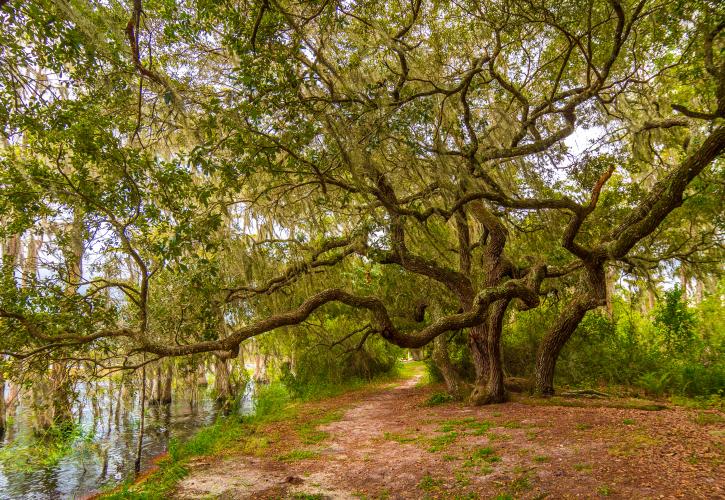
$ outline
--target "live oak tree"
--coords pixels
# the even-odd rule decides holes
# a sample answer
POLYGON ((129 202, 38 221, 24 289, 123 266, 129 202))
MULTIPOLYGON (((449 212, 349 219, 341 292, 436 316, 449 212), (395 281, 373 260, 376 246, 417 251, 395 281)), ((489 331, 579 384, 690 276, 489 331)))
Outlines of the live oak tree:
POLYGON ((504 320, 512 309, 537 308, 545 295, 561 290, 572 298, 541 341, 536 364, 536 391, 551 395, 556 357, 587 312, 606 304, 606 266, 646 267, 651 262, 705 251, 717 253, 718 226, 699 225, 700 240, 667 247, 687 216, 667 217, 687 200, 718 213, 721 190, 721 154, 725 144, 725 70, 722 7, 715 3, 658 1, 522 2, 209 2, 133 2, 124 6, 90 2, 8 2, 2 7, 3 127, 1 213, 7 238, 26 231, 41 217, 63 219, 80 209, 89 228, 85 244, 98 255, 69 295, 62 271, 23 289, 5 272, 0 309, 3 351, 21 361, 51 355, 85 360, 104 369, 126 368, 159 358, 213 352, 221 359, 235 355, 245 339, 300 324, 323 310, 359 321, 360 346, 374 336, 403 347, 418 348, 432 342, 450 389, 464 393, 464 383, 446 361, 445 334, 466 328, 475 372, 470 398, 473 403, 501 402, 505 397, 500 347, 504 320))

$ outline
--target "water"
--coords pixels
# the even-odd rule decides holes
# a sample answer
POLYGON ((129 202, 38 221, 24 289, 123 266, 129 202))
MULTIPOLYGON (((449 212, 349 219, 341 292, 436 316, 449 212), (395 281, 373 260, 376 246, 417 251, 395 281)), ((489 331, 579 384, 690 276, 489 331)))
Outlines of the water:
MULTIPOLYGON (((40 499, 77 498, 91 495, 104 486, 116 484, 133 476, 139 427, 139 413, 138 396, 126 402, 116 420, 116 401, 111 402, 107 395, 96 399, 96 404, 85 393, 85 388, 80 387, 82 407, 76 409, 79 433, 66 452, 58 454, 60 458, 44 465, 25 465, 21 462, 22 452, 17 458, 0 462, 0 499, 40 499)), ((196 430, 213 423, 223 410, 201 389, 196 404, 192 409, 187 398, 176 399, 170 404, 147 407, 142 453, 142 471, 153 466, 153 459, 167 451, 170 438, 182 440, 194 434, 196 430)), ((26 404, 20 403, 14 414, 14 423, 9 428, 2 446, 15 446, 19 443, 33 444, 30 423, 31 413, 26 404)), ((239 412, 248 413, 252 410, 252 383, 247 386, 239 412)))

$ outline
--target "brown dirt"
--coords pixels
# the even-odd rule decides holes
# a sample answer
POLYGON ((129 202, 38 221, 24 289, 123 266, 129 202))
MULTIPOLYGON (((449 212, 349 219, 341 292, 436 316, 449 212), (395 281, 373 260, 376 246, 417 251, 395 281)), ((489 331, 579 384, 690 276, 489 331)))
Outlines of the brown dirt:
POLYGON ((544 498, 725 498, 725 419, 722 412, 670 408, 655 412, 631 407, 634 401, 563 399, 545 401, 522 397, 508 403, 483 407, 471 407, 455 402, 429 408, 423 404, 438 387, 416 387, 416 379, 371 391, 359 391, 321 402, 304 405, 296 419, 266 426, 262 433, 271 442, 251 455, 236 452, 230 455, 204 459, 190 464, 191 474, 178 485, 175 498, 310 498, 406 498, 544 498), (342 408, 341 419, 315 427, 327 433, 315 444, 306 444, 299 428, 342 408), (312 453, 288 455, 297 449, 312 453))

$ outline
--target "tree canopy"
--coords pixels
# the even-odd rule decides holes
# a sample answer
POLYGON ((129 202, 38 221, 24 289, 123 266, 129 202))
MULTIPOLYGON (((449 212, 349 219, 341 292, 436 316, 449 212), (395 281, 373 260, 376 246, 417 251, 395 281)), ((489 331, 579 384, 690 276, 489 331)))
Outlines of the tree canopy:
POLYGON ((102 370, 130 368, 159 358, 209 352, 232 357, 249 338, 300 324, 323 311, 344 318, 361 345, 376 337, 405 348, 433 344, 450 388, 460 387, 455 370, 446 370, 446 333, 466 329, 475 371, 472 402, 498 402, 505 397, 500 349, 504 320, 511 311, 536 308, 552 294, 569 300, 542 340, 536 362, 536 389, 550 395, 557 356, 587 312, 607 304, 607 268, 618 267, 641 277, 675 259, 696 267, 717 268, 722 257, 722 152, 725 147, 725 13, 720 3, 649 0, 509 1, 278 2, 273 0, 228 2, 150 0, 125 3, 66 0, 23 2, 10 0, 0 10, 0 86, 2 142, 0 154, 0 236, 6 239, 0 295, 0 350, 17 360, 84 358, 102 370), (37 273, 22 267, 14 237, 40 228, 52 224, 53 239, 37 273))

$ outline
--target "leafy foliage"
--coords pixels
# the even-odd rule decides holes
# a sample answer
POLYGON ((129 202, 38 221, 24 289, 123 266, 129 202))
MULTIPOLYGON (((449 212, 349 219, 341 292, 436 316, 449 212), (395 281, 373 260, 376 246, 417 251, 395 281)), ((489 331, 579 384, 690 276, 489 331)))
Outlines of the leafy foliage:
POLYGON ((694 339, 695 317, 694 313, 690 311, 686 303, 683 299, 683 294, 681 289, 677 285, 670 291, 665 292, 665 301, 656 309, 653 324, 661 333, 667 350, 676 353, 681 353, 687 350, 694 339))

